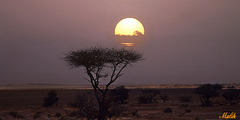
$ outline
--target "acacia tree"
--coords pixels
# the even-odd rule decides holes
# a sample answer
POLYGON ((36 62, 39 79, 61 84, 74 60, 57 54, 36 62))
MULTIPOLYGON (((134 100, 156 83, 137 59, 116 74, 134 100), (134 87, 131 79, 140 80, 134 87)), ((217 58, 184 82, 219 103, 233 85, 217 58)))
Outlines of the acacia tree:
POLYGON ((202 106, 207 106, 207 107, 211 106, 211 102, 210 99, 215 97, 219 96, 219 95, 218 91, 222 89, 223 87, 222 85, 216 84, 211 85, 213 84, 204 84, 202 85, 197 88, 196 89, 195 94, 198 94, 200 99, 202 103, 202 106))
POLYGON ((65 57, 65 61, 72 67, 78 68, 79 67, 83 67, 85 71, 89 77, 89 79, 87 79, 91 84, 94 90, 94 91, 98 104, 99 111, 98 116, 98 120, 105 120, 108 112, 109 105, 108 104, 110 99, 107 98, 109 93, 109 86, 117 80, 122 74, 123 69, 127 67, 127 66, 139 61, 142 60, 142 54, 132 50, 110 48, 96 47, 91 47, 93 48, 86 49, 82 49, 75 51, 71 51, 67 53, 65 57), (107 83, 103 84, 102 83, 100 87, 100 84, 103 79, 108 79, 107 83))

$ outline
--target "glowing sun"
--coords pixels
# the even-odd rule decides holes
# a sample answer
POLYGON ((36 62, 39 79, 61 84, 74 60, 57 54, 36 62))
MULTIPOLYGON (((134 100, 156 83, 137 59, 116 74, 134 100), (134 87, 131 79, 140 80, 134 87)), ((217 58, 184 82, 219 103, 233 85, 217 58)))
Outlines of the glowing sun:
POLYGON ((116 35, 118 40, 122 45, 129 46, 133 46, 137 39, 141 38, 144 34, 144 28, 141 22, 134 18, 126 18, 124 19, 123 19, 119 22, 118 23, 115 28, 115 37, 116 35))
POLYGON ((141 22, 134 18, 127 18, 123 19, 119 22, 118 23, 116 26, 115 31, 115 35, 136 35, 136 31, 137 31, 144 35, 144 28, 141 22))

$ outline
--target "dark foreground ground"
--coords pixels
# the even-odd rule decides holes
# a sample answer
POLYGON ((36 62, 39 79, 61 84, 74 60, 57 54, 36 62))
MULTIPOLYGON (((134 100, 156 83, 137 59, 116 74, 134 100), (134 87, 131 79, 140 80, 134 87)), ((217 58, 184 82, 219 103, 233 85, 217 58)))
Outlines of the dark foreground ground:
MULTIPOLYGON (((194 88, 170 88, 160 89, 160 94, 156 98, 157 103, 151 104, 138 104, 138 97, 142 94, 141 91, 144 88, 135 88, 129 90, 129 99, 127 100, 128 104, 124 104, 125 114, 115 119, 124 120, 160 120, 215 120, 219 119, 220 114, 221 116, 225 111, 237 113, 237 118, 235 119, 240 119, 240 104, 232 105, 226 104, 221 96, 215 99, 212 107, 200 107, 201 102, 199 98, 194 92, 194 88), (193 102, 183 102, 178 98, 182 96, 190 96, 193 102), (168 96, 168 100, 164 101, 160 100, 160 96, 164 95, 168 96), (171 108, 173 112, 167 113, 163 111, 167 108, 171 108), (185 113, 184 115, 180 115, 187 110, 191 113, 185 113)), ((82 93, 93 90, 85 89, 78 90, 76 89, 66 89, 54 88, 57 92, 59 99, 58 106, 49 107, 47 108, 41 107, 43 100, 46 96, 50 89, 42 89, 0 89, 0 120, 6 120, 23 119, 32 120, 35 115, 35 118, 38 113, 38 120, 60 120, 58 119, 66 120, 74 120, 81 119, 71 114, 75 109, 69 106, 69 103, 73 101, 76 95, 77 94, 82 93), (18 115, 19 119, 10 115, 10 112, 18 115)), ((223 93, 225 90, 220 91, 223 93)))

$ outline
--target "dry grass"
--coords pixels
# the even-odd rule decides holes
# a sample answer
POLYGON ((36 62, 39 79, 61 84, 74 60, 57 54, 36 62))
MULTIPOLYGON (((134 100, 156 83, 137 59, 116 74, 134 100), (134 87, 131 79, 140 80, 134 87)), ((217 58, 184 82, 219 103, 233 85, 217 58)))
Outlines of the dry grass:
MULTIPOLYGON (((240 104, 234 105, 222 105, 216 104, 212 107, 199 107, 200 103, 199 97, 193 93, 194 89, 192 87, 182 88, 183 87, 171 88, 167 87, 160 89, 160 93, 157 97, 157 103, 151 104, 138 104, 138 97, 142 94, 141 90, 149 87, 145 86, 143 87, 126 87, 130 88, 129 95, 128 104, 122 106, 128 110, 123 113, 125 113, 120 119, 133 120, 131 119, 146 120, 150 119, 173 120, 193 120, 198 117, 202 120, 207 119, 218 119, 218 116, 223 114, 224 111, 231 111, 237 113, 237 119, 239 119, 240 108, 240 104), (192 98, 192 102, 181 102, 178 98, 182 96, 189 96, 192 98), (164 102, 160 100, 160 95, 168 95, 168 100, 164 102), (171 108, 172 112, 168 113, 162 112, 167 108, 171 108), (179 116, 187 110, 191 110, 191 113, 186 113, 180 117, 179 116)), ((16 112, 19 114, 24 116, 24 119, 33 119, 33 117, 36 113, 40 113, 38 119, 62 119, 66 118, 77 119, 76 117, 70 115, 75 109, 69 106, 69 103, 73 101, 76 94, 80 92, 93 91, 89 88, 85 89, 79 89, 67 87, 62 88, 56 87, 40 88, 39 86, 34 89, 30 89, 28 86, 28 89, 0 89, 0 119, 15 119, 7 113, 12 112, 16 112), (56 90, 59 98, 59 102, 57 106, 46 108, 41 107, 43 100, 47 93, 52 88, 56 90), (61 116, 57 117, 56 114, 60 112, 61 116)), ((216 101, 224 102, 223 98, 216 98, 216 101)), ((152 86, 149 88, 157 88, 152 86)), ((223 93, 226 90, 222 90, 223 93)))

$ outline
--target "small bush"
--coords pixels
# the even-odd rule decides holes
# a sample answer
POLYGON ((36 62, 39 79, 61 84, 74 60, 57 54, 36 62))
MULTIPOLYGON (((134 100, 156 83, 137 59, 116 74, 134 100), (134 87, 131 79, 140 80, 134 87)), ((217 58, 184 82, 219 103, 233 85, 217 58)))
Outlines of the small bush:
POLYGON ((55 115, 55 117, 61 117, 63 115, 61 113, 57 112, 55 115))
POLYGON ((179 101, 184 102, 192 102, 192 98, 189 96, 182 96, 178 98, 181 100, 179 101))
POLYGON ((237 89, 233 86, 229 86, 228 89, 228 91, 221 95, 225 98, 225 100, 230 102, 230 104, 236 104, 236 102, 233 102, 239 99, 240 98, 239 94, 240 96, 240 90, 237 89))
POLYGON ((36 112, 33 117, 33 119, 36 119, 40 117, 41 112, 36 112))
POLYGON ((11 111, 10 113, 9 111, 9 115, 15 118, 18 118, 23 119, 24 117, 24 116, 19 114, 16 112, 11 111))
POLYGON ((172 109, 171 108, 167 108, 162 112, 167 113, 171 113, 172 111, 172 109))
POLYGON ((45 97, 45 99, 43 101, 43 105, 41 106, 45 107, 49 107, 53 105, 58 102, 59 98, 58 99, 57 94, 55 90, 51 90, 50 92, 49 90, 47 97, 45 97))
POLYGON ((139 116, 138 111, 139 110, 134 110, 136 111, 131 112, 131 115, 134 116, 132 117, 139 116))
POLYGON ((75 113, 78 114, 78 117, 83 118, 92 119, 96 119, 98 115, 98 111, 97 107, 98 107, 97 103, 94 98, 90 93, 86 93, 82 94, 77 94, 75 98, 75 101, 71 103, 71 106, 76 108, 80 111, 75 113))
POLYGON ((141 95, 138 99, 138 103, 141 104, 146 104, 153 103, 152 99, 153 100, 154 99, 150 96, 144 95, 141 95))
POLYGON ((168 100, 168 96, 167 95, 163 95, 159 97, 161 98, 159 99, 163 100, 163 102, 169 101, 168 100))

